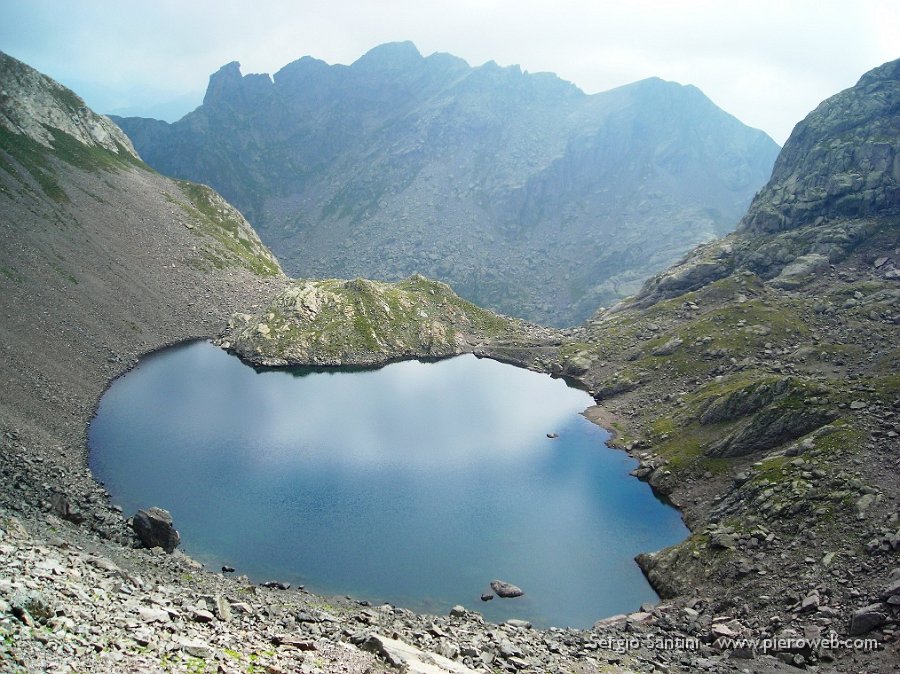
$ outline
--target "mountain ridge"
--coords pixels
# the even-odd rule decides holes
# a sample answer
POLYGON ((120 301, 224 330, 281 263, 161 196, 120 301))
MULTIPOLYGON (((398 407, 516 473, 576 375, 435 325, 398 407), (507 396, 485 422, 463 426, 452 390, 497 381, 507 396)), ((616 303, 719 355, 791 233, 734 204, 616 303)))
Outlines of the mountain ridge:
POLYGON ((578 323, 600 304, 609 304, 636 289, 644 277, 673 261, 693 245, 730 231, 769 172, 778 147, 763 132, 750 129, 719 109, 697 89, 653 78, 592 96, 550 73, 532 74, 490 62, 474 68, 450 54, 421 55, 411 42, 378 46, 348 67, 302 57, 269 75, 241 75, 236 61, 212 74, 204 105, 174 123, 115 117, 151 165, 165 173, 212 184, 241 209, 294 276, 398 280, 417 272, 449 283, 465 298, 500 312, 554 325, 578 323))

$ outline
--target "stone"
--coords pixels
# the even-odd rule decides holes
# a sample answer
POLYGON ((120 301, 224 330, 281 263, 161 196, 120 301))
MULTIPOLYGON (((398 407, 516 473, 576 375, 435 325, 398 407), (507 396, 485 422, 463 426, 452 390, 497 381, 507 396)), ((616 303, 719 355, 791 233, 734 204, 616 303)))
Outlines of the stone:
POLYGON ((304 639, 293 635, 277 635, 272 637, 272 641, 275 645, 292 648, 303 651, 316 651, 316 644, 308 639, 304 639))
POLYGON ((244 602, 231 602, 230 605, 231 610, 235 612, 240 614, 249 615, 254 612, 251 606, 244 602))
POLYGON ((491 601, 494 597, 493 593, 489 592, 485 592, 487 593, 482 593, 480 599, 484 602, 491 601))
POLYGON ((215 621, 215 616, 209 611, 205 609, 199 609, 192 612, 192 620, 199 623, 209 623, 215 621))
POLYGON ((897 579, 889 584, 880 592, 879 597, 882 601, 889 601, 893 597, 900 596, 900 579, 897 579))
POLYGON ((376 654, 391 666, 411 674, 477 674, 474 670, 437 653, 428 653, 404 642, 375 633, 368 636, 361 645, 364 650, 376 654))
POLYGON ((734 535, 726 533, 719 533, 713 535, 710 540, 710 545, 716 548, 733 550, 736 546, 736 540, 734 535))
POLYGON ((667 356, 673 354, 677 349, 683 345, 684 341, 676 336, 671 338, 652 352, 654 356, 667 356))
POLYGON ((464 617, 468 613, 464 606, 456 605, 451 608, 450 613, 449 612, 450 617, 457 617, 455 618, 464 617))
POLYGON ((139 646, 148 646, 152 640, 153 634, 151 630, 145 627, 140 627, 131 631, 131 637, 139 646))
POLYGON ((180 535, 173 526, 172 518, 169 512, 160 508, 154 507, 147 510, 139 510, 132 520, 132 528, 144 547, 149 548, 159 547, 169 553, 173 552, 180 542, 180 535))
POLYGON ((232 614, 231 607, 227 601, 221 596, 217 595, 214 600, 216 614, 219 619, 224 622, 229 622, 232 618, 232 614))
POLYGON ((520 629, 532 629, 532 623, 526 620, 516 619, 509 619, 504 623, 515 628, 520 629))
POLYGON ((803 613, 808 613, 817 611, 821 603, 821 599, 818 591, 815 590, 810 593, 801 601, 800 612, 803 613))
POLYGON ((83 522, 85 518, 83 514, 74 509, 68 496, 60 492, 56 492, 50 497, 51 511, 61 518, 74 523, 79 524, 83 522))
POLYGON ((9 602, 13 613, 22 623, 32 627, 34 622, 45 623, 55 614, 47 596, 38 590, 32 589, 30 590, 23 590, 15 593, 9 602))
POLYGON ((493 580, 490 584, 491 588, 496 595, 501 598, 514 598, 524 595, 523 590, 516 586, 501 580, 493 580))
POLYGON ((290 589, 291 585, 290 583, 283 583, 279 581, 267 581, 259 584, 260 586, 265 588, 281 590, 286 590, 290 589))
POLYGON ((181 638, 178 641, 182 651, 191 656, 203 659, 209 659, 215 656, 215 650, 208 644, 199 639, 181 638))
POLYGON ((849 631, 851 636, 856 636, 864 634, 884 624, 886 620, 886 612, 881 604, 872 604, 854 611, 851 620, 849 631))
POLYGON ((152 623, 157 622, 164 623, 170 621, 170 617, 169 612, 164 609, 156 607, 147 607, 143 606, 138 609, 138 614, 141 620, 146 623, 152 623))

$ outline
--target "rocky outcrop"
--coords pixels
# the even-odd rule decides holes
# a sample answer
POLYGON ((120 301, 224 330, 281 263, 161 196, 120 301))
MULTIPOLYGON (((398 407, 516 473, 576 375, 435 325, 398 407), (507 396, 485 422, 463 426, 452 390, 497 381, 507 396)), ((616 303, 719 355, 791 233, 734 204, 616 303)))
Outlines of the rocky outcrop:
POLYGON ((796 126, 775 163, 771 179, 755 198, 737 230, 744 235, 768 234, 815 224, 817 220, 851 219, 900 214, 900 71, 900 59, 866 73, 855 86, 827 99, 796 126))
POLYGON ((796 126, 775 163, 771 179, 755 198, 733 236, 694 251, 671 268, 647 281, 634 297, 616 309, 628 306, 644 307, 698 289, 727 276, 731 271, 745 269, 762 276, 779 289, 794 290, 828 272, 828 266, 841 260, 884 225, 885 220, 900 218, 900 60, 887 63, 865 74, 856 85, 824 101, 796 126))
POLYGON ((352 280, 295 281, 258 314, 235 314, 218 343, 250 362, 267 365, 295 364, 324 366, 357 365, 374 366, 401 359, 447 357, 472 351, 493 341, 526 334, 527 328, 524 324, 479 308, 460 298, 445 284, 414 276, 402 282, 388 283, 360 279, 352 280))
POLYGON ((516 598, 524 595, 524 591, 517 586, 501 580, 493 580, 490 584, 491 589, 499 598, 516 598))
POLYGON ((745 424, 725 437, 716 441, 707 449, 706 454, 712 457, 738 457, 765 450, 773 449, 813 431, 833 421, 838 415, 830 409, 781 407, 776 405, 758 412, 745 424))
POLYGON ((778 378, 771 381, 755 382, 723 395, 709 398, 701 406, 700 423, 705 425, 722 422, 732 421, 758 411, 774 401, 785 397, 797 391, 797 385, 789 378, 778 378))

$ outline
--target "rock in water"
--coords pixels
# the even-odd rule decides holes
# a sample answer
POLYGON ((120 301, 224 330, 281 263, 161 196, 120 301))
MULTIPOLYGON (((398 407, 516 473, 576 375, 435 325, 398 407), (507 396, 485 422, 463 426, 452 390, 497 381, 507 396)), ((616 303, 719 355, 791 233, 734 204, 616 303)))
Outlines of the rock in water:
POLYGON ((498 597, 505 598, 513 598, 521 596, 524 594, 523 590, 516 586, 506 582, 498 580, 495 580, 490 583, 490 587, 498 597))
POLYGON ((147 548, 160 547, 169 553, 173 552, 180 542, 180 534, 174 529, 171 514, 163 509, 154 507, 147 510, 139 510, 134 517, 132 526, 141 543, 147 548))

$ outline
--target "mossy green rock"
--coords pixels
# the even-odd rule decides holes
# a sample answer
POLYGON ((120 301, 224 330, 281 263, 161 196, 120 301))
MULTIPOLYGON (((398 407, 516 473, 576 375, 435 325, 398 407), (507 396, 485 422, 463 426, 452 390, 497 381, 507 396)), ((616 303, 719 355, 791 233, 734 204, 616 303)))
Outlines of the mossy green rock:
POLYGON ((469 352, 498 338, 514 336, 522 327, 521 323, 482 309, 460 298, 445 284, 414 275, 406 280, 394 283, 365 280, 299 280, 294 282, 258 314, 234 314, 219 343, 250 362, 262 365, 369 366, 410 358, 442 358, 469 352))

